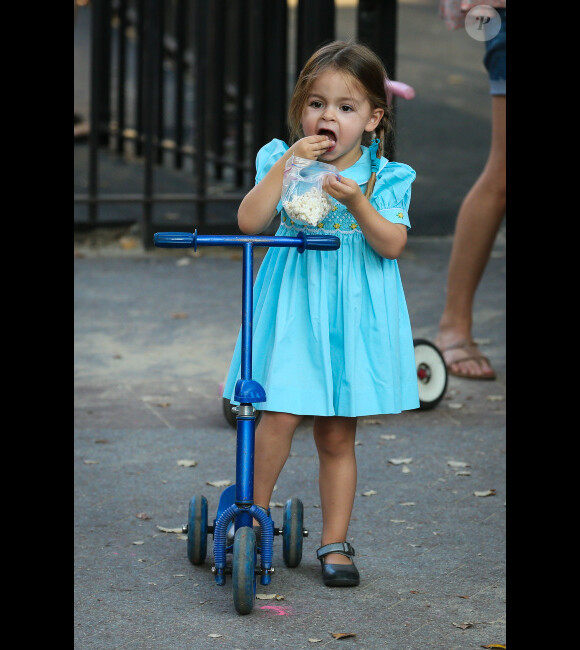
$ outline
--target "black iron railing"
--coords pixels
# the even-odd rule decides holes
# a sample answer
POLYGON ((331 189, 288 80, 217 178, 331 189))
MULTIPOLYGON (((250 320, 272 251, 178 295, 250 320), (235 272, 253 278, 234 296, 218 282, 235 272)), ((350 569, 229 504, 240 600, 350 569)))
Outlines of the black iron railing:
MULTIPOLYGON (((225 224, 213 223, 207 213, 208 205, 237 204, 252 185, 255 156, 260 147, 272 138, 287 139, 286 118, 288 98, 299 69, 316 47, 334 38, 335 0, 298 0, 296 8, 290 10, 286 0, 91 0, 90 113, 86 185, 75 193, 75 203, 87 205, 86 216, 74 225, 92 227, 108 223, 99 216, 103 204, 140 204, 143 243, 150 247, 155 226, 154 206, 163 203, 191 204, 191 216, 171 228, 203 228, 207 223, 214 232, 235 228, 235 219, 225 224), (125 161, 141 175, 140 191, 106 191, 101 187, 100 172, 112 156, 125 161), (163 167, 183 180, 179 192, 156 191, 156 172, 163 167)), ((396 0, 359 0, 356 11, 356 39, 370 45, 383 59, 391 78, 395 78, 396 0)))

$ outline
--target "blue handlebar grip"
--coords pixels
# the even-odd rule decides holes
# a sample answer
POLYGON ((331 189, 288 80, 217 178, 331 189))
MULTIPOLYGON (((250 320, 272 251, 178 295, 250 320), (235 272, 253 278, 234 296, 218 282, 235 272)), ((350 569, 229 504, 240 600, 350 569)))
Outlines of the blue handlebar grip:
POLYGON ((340 240, 337 236, 327 235, 306 235, 304 238, 304 248, 310 250, 337 250, 340 246, 340 240))
POLYGON ((159 232, 154 234, 154 243, 156 247, 173 248, 183 248, 192 247, 196 248, 197 230, 193 233, 183 232, 159 232))

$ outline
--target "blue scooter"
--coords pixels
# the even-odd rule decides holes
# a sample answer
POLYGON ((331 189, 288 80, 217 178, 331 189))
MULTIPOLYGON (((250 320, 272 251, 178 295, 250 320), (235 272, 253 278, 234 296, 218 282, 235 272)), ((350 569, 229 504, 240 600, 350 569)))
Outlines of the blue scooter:
POLYGON ((256 410, 252 404, 266 401, 265 389, 252 377, 253 252, 254 246, 296 247, 299 253, 309 250, 337 250, 340 246, 340 238, 333 236, 319 235, 307 236, 301 233, 296 237, 274 236, 242 236, 198 235, 196 231, 192 233, 182 232, 161 232, 154 235, 155 246, 165 248, 188 248, 200 246, 241 246, 243 251, 242 322, 241 378, 236 383, 234 397, 240 406, 235 407, 237 436, 236 449, 236 483, 222 491, 214 524, 208 526, 208 502, 204 495, 194 495, 189 502, 188 523, 182 528, 187 534, 187 555, 193 565, 203 564, 207 553, 207 535, 212 532, 214 543, 214 565, 212 569, 217 585, 226 585, 226 553, 233 553, 231 567, 234 606, 239 614, 249 614, 253 609, 256 592, 256 576, 260 574, 260 584, 269 585, 274 571, 272 560, 274 535, 282 535, 284 563, 289 567, 298 567, 302 556, 302 540, 308 533, 303 527, 303 503, 297 498, 289 499, 285 504, 282 529, 276 528, 269 514, 253 503, 256 410), (256 534, 253 528, 253 518, 260 524, 260 543, 256 543, 256 534), (233 543, 227 538, 233 522, 233 543), (260 568, 256 565, 260 553, 260 568))

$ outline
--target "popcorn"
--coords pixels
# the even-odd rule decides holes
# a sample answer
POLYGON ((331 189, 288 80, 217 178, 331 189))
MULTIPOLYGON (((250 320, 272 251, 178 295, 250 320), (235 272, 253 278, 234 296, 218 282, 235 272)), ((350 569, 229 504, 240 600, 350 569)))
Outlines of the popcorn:
POLYGON ((313 187, 301 195, 293 195, 292 199, 283 201, 283 206, 289 217, 293 220, 302 222, 315 227, 319 222, 323 220, 332 207, 332 203, 326 193, 313 187))

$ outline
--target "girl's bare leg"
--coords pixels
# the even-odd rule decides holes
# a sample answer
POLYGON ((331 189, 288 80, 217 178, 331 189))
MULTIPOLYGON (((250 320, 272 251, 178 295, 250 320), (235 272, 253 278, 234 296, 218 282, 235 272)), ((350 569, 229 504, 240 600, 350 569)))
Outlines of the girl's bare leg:
MULTIPOLYGON (((487 264, 495 239, 506 209, 506 96, 492 96, 492 138, 489 156, 483 171, 463 201, 457 219, 448 271, 446 303, 441 317, 436 343, 442 350, 464 339, 472 340, 472 313, 475 293, 487 264)), ((457 347, 443 354, 454 371, 468 373, 474 376, 483 376, 493 374, 492 368, 482 360, 460 361, 467 354, 457 347)))
MULTIPOLYGON (((314 437, 319 457, 319 484, 323 525, 321 545, 337 542, 346 541, 355 495, 357 476, 357 469, 355 452, 356 418, 336 417, 316 417, 314 421, 314 437)), ((329 564, 350 564, 351 560, 344 555, 333 553, 326 556, 325 562, 329 564)))
POLYGON ((293 435, 303 416, 293 414, 264 411, 256 430, 255 443, 254 478, 254 503, 264 508, 268 509, 274 486, 290 452, 293 435))

